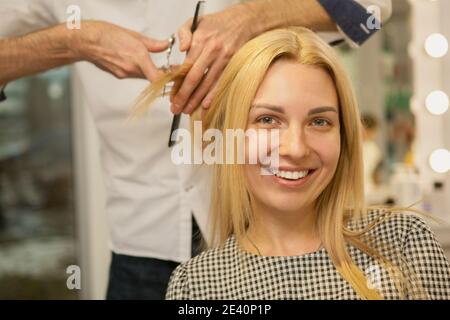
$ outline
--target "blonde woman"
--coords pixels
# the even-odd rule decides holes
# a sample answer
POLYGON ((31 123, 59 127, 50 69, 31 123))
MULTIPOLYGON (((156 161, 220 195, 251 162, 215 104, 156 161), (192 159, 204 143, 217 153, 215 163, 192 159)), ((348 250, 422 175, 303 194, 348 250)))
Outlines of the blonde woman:
POLYGON ((333 50, 311 31, 303 28, 292 28, 271 31, 251 40, 236 53, 223 73, 216 98, 203 118, 204 129, 215 128, 223 132, 227 129, 279 129, 279 167, 267 167, 261 164, 214 165, 212 192, 213 237, 209 249, 178 267, 172 275, 166 298, 171 299, 391 299, 412 298, 450 299, 450 267, 441 247, 426 224, 417 216, 397 208, 365 208, 364 203, 361 125, 355 98, 347 75, 333 50), (261 170, 268 171, 270 175, 261 175, 261 170))

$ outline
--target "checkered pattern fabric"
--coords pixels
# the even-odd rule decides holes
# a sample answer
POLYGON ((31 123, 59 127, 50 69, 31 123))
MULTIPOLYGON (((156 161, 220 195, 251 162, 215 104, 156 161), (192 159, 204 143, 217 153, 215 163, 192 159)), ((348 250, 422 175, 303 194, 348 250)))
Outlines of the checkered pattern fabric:
MULTIPOLYGON (((240 247, 235 237, 231 236, 223 246, 206 251, 178 267, 172 274, 166 297, 168 299, 347 299, 359 299, 357 294, 348 282, 341 277, 324 248, 317 251, 299 256, 258 256, 245 251, 240 247)), ((432 232, 423 220, 413 214, 401 214, 393 214, 369 232, 372 243, 386 258, 408 275, 411 270, 415 276, 407 280, 420 282, 422 298, 433 299, 450 299, 450 266, 439 243, 432 232)), ((353 246, 349 246, 349 252, 353 260, 366 274, 369 286, 378 290, 384 299, 398 299, 400 296, 392 278, 373 258, 353 246)), ((407 299, 419 298, 419 293, 414 291, 417 286, 410 286, 410 281, 403 281, 401 287, 407 299)), ((353 230, 365 225, 380 214, 373 210, 365 221, 347 225, 353 230)))

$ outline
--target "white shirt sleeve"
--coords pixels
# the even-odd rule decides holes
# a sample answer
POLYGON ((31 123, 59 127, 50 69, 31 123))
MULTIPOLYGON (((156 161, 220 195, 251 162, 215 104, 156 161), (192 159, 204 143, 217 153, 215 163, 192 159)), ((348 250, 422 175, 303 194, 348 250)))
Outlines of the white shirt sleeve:
POLYGON ((0 38, 4 38, 18 36, 22 35, 48 27, 60 23, 55 13, 55 0, 0 0, 0 38))

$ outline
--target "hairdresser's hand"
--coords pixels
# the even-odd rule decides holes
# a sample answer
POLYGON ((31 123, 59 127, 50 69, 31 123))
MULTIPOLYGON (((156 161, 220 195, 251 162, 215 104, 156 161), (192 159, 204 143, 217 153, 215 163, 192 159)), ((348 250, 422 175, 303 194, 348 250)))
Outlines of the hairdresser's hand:
POLYGON ((126 29, 110 23, 97 21, 82 21, 81 29, 73 32, 71 44, 74 50, 81 60, 85 60, 95 64, 98 67, 112 74, 119 79, 128 78, 146 78, 150 81, 154 81, 163 73, 157 69, 149 56, 149 52, 160 52, 164 50, 168 47, 168 40, 163 41, 152 39, 131 30, 126 29))
POLYGON ((253 27, 255 19, 255 14, 244 3, 230 8, 221 12, 200 17, 199 23, 197 29, 192 36, 190 30, 192 19, 185 22, 178 31, 178 36, 180 40, 180 51, 189 51, 184 63, 194 64, 182 84, 177 94, 173 97, 171 111, 175 113, 183 112, 188 114, 192 113, 195 108, 201 104, 204 108, 208 107, 215 93, 215 86, 225 67, 235 52, 246 42, 254 36, 253 27))

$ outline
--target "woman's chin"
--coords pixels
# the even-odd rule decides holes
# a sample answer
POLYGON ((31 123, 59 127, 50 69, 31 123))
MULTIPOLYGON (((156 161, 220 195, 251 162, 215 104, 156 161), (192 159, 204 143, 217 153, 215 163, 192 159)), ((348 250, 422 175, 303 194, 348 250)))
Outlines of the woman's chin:
POLYGON ((276 212, 289 214, 290 213, 295 213, 302 212, 313 204, 308 201, 299 201, 299 197, 291 194, 292 195, 281 195, 278 197, 268 197, 265 199, 260 199, 265 202, 265 206, 269 207, 272 211, 276 212))

